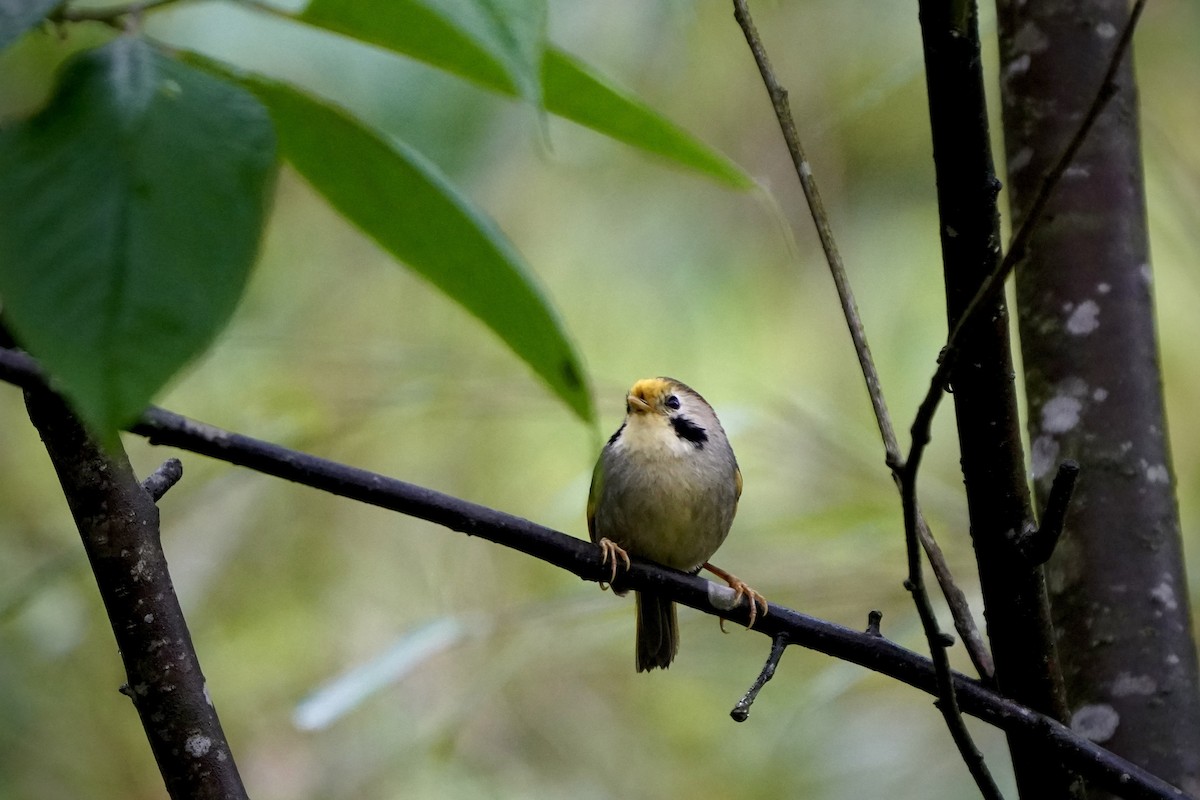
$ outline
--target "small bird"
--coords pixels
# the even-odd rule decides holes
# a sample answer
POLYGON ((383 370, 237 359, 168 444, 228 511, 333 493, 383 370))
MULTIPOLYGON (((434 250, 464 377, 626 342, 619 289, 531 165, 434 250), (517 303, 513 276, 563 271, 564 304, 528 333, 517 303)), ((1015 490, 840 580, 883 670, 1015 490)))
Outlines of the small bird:
MULTIPOLYGON (((693 574, 704 567, 725 581, 735 590, 735 603, 747 594, 751 597, 749 626, 753 625, 760 607, 765 616, 768 607, 763 596, 730 574, 707 563, 730 531, 742 488, 741 474, 728 439, 711 406, 694 390, 673 378, 661 377, 637 381, 626 395, 626 419, 604 446, 594 470, 587 507, 589 536, 602 550, 602 563, 611 563, 611 580, 615 580, 619 561, 628 569, 631 554, 693 574)), ((639 672, 669 667, 678 649, 678 625, 673 601, 660 595, 644 591, 636 592, 636 665, 639 672)))

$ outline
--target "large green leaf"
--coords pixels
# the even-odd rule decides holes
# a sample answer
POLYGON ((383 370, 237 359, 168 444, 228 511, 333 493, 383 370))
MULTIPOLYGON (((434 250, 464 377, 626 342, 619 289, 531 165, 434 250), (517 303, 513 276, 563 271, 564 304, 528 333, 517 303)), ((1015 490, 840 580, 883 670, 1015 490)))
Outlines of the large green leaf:
POLYGON ((250 92, 166 57, 138 37, 122 36, 105 46, 79 55, 65 67, 49 105, 33 118, 0 132, 0 292, 5 318, 22 344, 40 358, 87 422, 105 437, 133 419, 173 374, 206 347, 232 314, 256 254, 275 168, 274 140, 269 114, 250 92))
POLYGON ((433 165, 405 144, 385 140, 343 111, 288 86, 256 77, 244 77, 242 81, 264 101, 275 121, 283 156, 348 220, 490 327, 584 421, 593 421, 594 412, 578 354, 519 254, 493 224, 464 198, 433 165))
POLYGON ((0 0, 0 51, 14 42, 23 34, 46 18, 53 9, 61 4, 62 0, 0 0))
MULTIPOLYGON (((352 3, 341 0, 313 0, 297 20, 417 59, 475 82, 492 91, 515 96, 521 92, 503 53, 487 45, 472 29, 449 15, 438 13, 422 0, 361 0, 352 3)), ((550 112, 579 123, 625 143, 663 157, 740 189, 752 188, 754 182, 730 159, 710 148, 625 91, 616 88, 568 54, 549 46, 543 56, 541 81, 545 108, 550 112)))

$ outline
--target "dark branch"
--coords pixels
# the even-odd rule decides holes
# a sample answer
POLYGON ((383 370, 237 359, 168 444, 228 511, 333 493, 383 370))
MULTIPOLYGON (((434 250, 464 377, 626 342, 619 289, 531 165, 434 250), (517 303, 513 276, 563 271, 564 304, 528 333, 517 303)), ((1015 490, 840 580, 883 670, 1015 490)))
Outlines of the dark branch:
POLYGON ((929 441, 930 423, 957 362, 964 328, 982 313, 981 309, 996 296, 1017 264, 1022 259, 1031 236, 1045 209, 1048 200, 1116 89, 1114 78, 1128 48, 1146 0, 1137 0, 1116 44, 1108 67, 1094 98, 1075 133, 1056 161, 1045 173, 1026 214, 1012 237, 1008 251, 995 270, 984 281, 957 321, 938 357, 938 365, 912 427, 913 448, 923 448, 929 441))
MULTIPOLYGON (((216 428, 158 408, 150 408, 133 430, 153 441, 210 456, 347 497, 421 518, 519 550, 593 582, 607 577, 598 549, 592 544, 526 520, 435 491, 216 428)), ((1007 731, 1019 731, 1036 737, 1066 763, 1084 773, 1095 785, 1132 800, 1143 798, 1176 799, 1187 796, 1153 775, 1071 732, 1066 726, 1011 701, 961 674, 950 675, 963 711, 1007 731)), ((772 603, 766 616, 761 616, 753 629, 773 638, 786 633, 789 642, 887 675, 930 694, 937 694, 935 670, 930 660, 878 636, 820 620, 772 603)), ((709 581, 635 559, 626 579, 631 589, 651 589, 695 609, 744 623, 749 619, 746 605, 727 613, 711 606, 709 581)), ((35 361, 21 352, 0 348, 0 380, 33 389, 44 385, 35 361)))
POLYGON ((182 477, 183 473, 182 462, 174 457, 164 461, 156 471, 143 480, 141 485, 143 489, 156 504, 182 477))
POLYGON ((748 691, 730 713, 731 718, 738 722, 743 722, 748 718, 751 706, 765 684, 773 677, 779 662, 788 643, 788 637, 786 633, 780 633, 773 637, 772 647, 767 659, 758 677, 748 691))
POLYGON ((1080 471, 1079 463, 1068 459, 1060 465, 1052 484, 1038 528, 1018 538, 1017 546, 1023 557, 1031 564, 1037 565, 1045 563, 1051 557, 1064 529, 1071 500, 1080 471))
POLYGON ((106 608, 128 679, 121 691, 132 699, 170 796, 176 800, 187 798, 233 800, 247 796, 208 691, 160 544, 158 508, 136 479, 124 454, 107 452, 86 432, 61 399, 36 381, 27 386, 26 403, 31 421, 38 430, 60 480, 106 608))

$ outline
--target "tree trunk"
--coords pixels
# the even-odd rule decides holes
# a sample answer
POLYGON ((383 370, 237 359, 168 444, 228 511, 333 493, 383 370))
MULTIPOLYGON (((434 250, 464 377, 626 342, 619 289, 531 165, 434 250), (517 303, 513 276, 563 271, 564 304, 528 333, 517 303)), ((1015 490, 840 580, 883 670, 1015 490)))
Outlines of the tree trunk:
MULTIPOLYGON (((1200 697, 1156 349, 1136 100, 1130 56, 1118 71, 1117 90, 1052 197, 1017 272, 1018 314, 1030 415, 1029 424, 1035 490, 1044 499, 1059 461, 1075 459, 1082 468, 1065 530, 1048 570, 1053 615, 1074 728, 1194 795, 1200 790, 1200 697)), ((1004 120, 1012 216, 1020 221, 1044 173, 1074 133, 1101 82, 1129 9, 1126 0, 1068 0, 1064 2, 998 2, 1004 120)))
MULTIPOLYGON (((951 376, 970 519, 998 685, 1007 696, 1060 720, 1066 712, 1041 566, 1028 563, 1017 550, 1015 541, 1033 527, 1009 341, 1008 316, 1003 295, 998 295, 963 333, 961 354, 951 376)), ((922 0, 920 8, 937 184, 948 316, 952 329, 986 278, 996 270, 1001 255, 996 181, 990 147, 975 5, 970 1, 922 0)), ((1025 797, 1071 797, 1078 780, 1043 745, 1021 736, 1010 736, 1009 741, 1019 792, 1025 797)))

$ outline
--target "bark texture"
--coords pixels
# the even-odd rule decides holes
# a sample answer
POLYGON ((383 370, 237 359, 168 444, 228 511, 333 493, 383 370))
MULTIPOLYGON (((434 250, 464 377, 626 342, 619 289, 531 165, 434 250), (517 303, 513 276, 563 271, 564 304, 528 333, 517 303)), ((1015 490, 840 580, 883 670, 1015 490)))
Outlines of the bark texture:
POLYGON ((170 796, 174 800, 244 800, 246 793, 207 688, 161 549, 158 509, 151 494, 137 481, 123 451, 107 453, 91 438, 60 397, 42 386, 26 390, 26 402, 31 420, 40 433, 60 480, 103 599, 128 678, 122 692, 132 699, 170 796))
MULTIPOLYGON (((1029 429, 1035 490, 1044 499, 1058 463, 1066 457, 1078 461, 1081 471, 1064 534, 1048 568, 1054 620, 1074 728, 1194 795, 1200 791, 1200 694, 1161 388, 1152 299, 1136 91, 1129 57, 1118 72, 1116 91, 1055 192, 1017 270, 1018 315, 1030 412, 1029 429)), ((1100 83, 1129 12, 1126 0, 1071 0, 1055 2, 998 2, 1004 120, 1012 214, 1021 219, 1046 169, 1072 135, 1100 83)))

